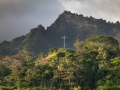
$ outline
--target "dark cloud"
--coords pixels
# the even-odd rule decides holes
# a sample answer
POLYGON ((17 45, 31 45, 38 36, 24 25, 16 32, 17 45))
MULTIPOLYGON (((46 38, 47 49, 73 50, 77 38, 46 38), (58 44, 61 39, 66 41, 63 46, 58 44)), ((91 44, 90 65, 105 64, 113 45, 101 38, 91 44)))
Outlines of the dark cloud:
POLYGON ((37 27, 40 23, 41 24, 46 27, 53 23, 56 18, 57 18, 59 14, 63 12, 61 6, 58 1, 54 0, 0 0, 0 42, 2 42, 4 40, 10 40, 17 37, 21 35, 24 35, 30 31, 30 29, 37 27))
POLYGON ((38 1, 40 0, 34 0, 36 1, 30 0, 0 0, 0 13, 1 11, 0 16, 5 16, 3 15, 7 16, 10 15, 14 15, 18 17, 19 16, 30 13, 32 11, 36 10, 37 7, 40 2, 38 1))

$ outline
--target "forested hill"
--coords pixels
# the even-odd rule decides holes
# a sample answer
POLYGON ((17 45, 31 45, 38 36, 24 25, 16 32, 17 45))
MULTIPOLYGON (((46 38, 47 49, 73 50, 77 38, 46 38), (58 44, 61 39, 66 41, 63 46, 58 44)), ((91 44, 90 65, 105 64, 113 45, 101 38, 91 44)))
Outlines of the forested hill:
POLYGON ((10 41, 3 41, 0 45, 0 56, 6 55, 10 55, 18 53, 18 52, 29 51, 34 52, 32 53, 37 54, 40 52, 48 52, 49 48, 56 47, 58 48, 63 47, 63 40, 61 37, 64 35, 66 35, 67 39, 66 40, 66 47, 69 48, 73 49, 75 47, 73 46, 74 42, 78 39, 80 40, 84 40, 87 38, 94 36, 111 36, 119 40, 120 30, 120 24, 118 21, 115 23, 110 22, 106 22, 106 20, 100 19, 96 19, 93 17, 92 16, 88 17, 84 17, 84 16, 80 14, 80 15, 73 13, 72 13, 69 11, 65 11, 60 15, 59 16, 54 23, 45 30, 45 29, 42 25, 38 25, 38 27, 37 28, 33 28, 29 33, 24 36, 21 36, 14 39, 10 41))
POLYGON ((33 56, 28 53, 23 53, 9 56, 1 57, 0 58, 0 90, 120 90, 120 51, 119 42, 115 39, 111 37, 103 36, 97 36, 90 38, 86 39, 85 43, 76 43, 76 45, 78 49, 77 50, 73 50, 66 48, 51 48, 48 53, 47 55, 41 53, 35 60, 31 60, 33 56))

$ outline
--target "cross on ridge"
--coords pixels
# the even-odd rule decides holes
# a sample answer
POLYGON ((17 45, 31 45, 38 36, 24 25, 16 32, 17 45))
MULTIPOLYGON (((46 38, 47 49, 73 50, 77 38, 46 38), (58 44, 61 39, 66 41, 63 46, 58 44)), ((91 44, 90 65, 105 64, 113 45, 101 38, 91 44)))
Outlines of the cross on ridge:
POLYGON ((65 47, 65 39, 68 37, 65 37, 65 35, 62 37, 60 38, 63 38, 64 42, 64 49, 65 47))

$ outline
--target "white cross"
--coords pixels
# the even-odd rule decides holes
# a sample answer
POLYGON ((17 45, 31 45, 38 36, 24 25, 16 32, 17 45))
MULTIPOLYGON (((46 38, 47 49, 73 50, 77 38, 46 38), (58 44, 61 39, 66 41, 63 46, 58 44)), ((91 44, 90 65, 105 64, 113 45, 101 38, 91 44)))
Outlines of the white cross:
POLYGON ((66 38, 64 34, 64 37, 60 37, 63 38, 64 42, 64 49, 65 47, 65 40, 67 37, 66 38))

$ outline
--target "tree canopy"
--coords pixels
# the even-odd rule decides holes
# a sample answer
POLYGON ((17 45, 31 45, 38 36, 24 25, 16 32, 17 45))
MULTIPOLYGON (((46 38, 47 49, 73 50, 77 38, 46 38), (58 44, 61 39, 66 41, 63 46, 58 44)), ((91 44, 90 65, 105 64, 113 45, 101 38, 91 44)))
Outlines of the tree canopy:
POLYGON ((47 55, 40 53, 40 54, 34 61, 32 58, 33 54, 32 56, 30 52, 25 53, 27 54, 18 53, 17 55, 2 57, 0 59, 1 63, 0 64, 0 89, 11 90, 30 90, 28 89, 35 90, 119 90, 120 76, 120 69, 119 71, 120 65, 119 44, 117 40, 111 37, 99 36, 95 37, 92 37, 87 39, 82 46, 82 48, 80 48, 81 45, 79 45, 80 41, 79 42, 77 41, 79 48, 77 50, 73 50, 68 48, 51 48, 47 55))

